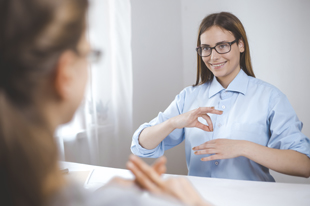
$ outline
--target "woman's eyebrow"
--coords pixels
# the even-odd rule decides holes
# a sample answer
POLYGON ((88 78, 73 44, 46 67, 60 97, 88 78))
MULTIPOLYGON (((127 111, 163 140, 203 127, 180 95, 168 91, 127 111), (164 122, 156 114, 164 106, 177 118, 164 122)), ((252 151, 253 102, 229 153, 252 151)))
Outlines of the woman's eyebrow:
POLYGON ((217 42, 216 45, 224 43, 227 43, 229 41, 220 41, 222 42, 217 42))
MULTIPOLYGON (((229 41, 220 41, 222 42, 217 42, 215 45, 215 46, 223 43, 227 43, 229 41)), ((208 44, 201 44, 201 46, 209 46, 210 48, 210 45, 208 44)))

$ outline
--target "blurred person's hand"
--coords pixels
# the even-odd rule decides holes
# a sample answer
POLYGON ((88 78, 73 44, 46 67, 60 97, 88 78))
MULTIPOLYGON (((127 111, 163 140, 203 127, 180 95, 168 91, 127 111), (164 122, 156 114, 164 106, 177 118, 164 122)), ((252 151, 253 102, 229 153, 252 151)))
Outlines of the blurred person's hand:
MULTIPOLYGON (((139 186, 139 182, 135 179, 136 180, 130 179, 126 179, 119 177, 115 177, 113 178, 104 186, 111 185, 115 184, 124 187, 132 187, 136 185, 134 184, 138 184, 139 186)), ((166 172, 166 158, 158 158, 154 163, 151 168, 152 168, 153 172, 154 171, 160 176, 164 173, 166 172)))
POLYGON ((167 195, 175 198, 188 205, 197 206, 205 206, 209 205, 198 193, 193 187, 189 181, 185 178, 169 178, 164 180, 160 177, 160 173, 154 169, 154 165, 161 166, 166 163, 166 158, 162 157, 158 158, 158 159, 152 167, 148 165, 144 162, 137 156, 131 155, 127 164, 127 168, 135 175, 136 181, 142 188, 147 190, 155 194, 167 195))

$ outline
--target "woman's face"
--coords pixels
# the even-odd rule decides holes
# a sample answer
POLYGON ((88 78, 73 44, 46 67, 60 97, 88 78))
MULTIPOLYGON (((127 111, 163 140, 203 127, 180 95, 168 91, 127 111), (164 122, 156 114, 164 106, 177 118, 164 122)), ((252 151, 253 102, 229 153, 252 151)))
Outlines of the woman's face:
MULTIPOLYGON (((225 54, 218 54, 213 48, 211 55, 207 57, 201 57, 205 64, 214 75, 224 87, 227 87, 230 82, 236 77, 240 70, 240 53, 244 51, 244 47, 241 39, 239 42, 231 45, 231 51, 225 54)), ((215 46, 221 42, 231 42, 235 40, 234 36, 231 32, 217 26, 213 26, 206 30, 200 37, 201 45, 207 45, 211 47, 215 46)))
POLYGON ((81 102, 84 96, 85 89, 87 84, 88 76, 88 72, 87 68, 89 63, 87 58, 90 51, 90 46, 85 34, 81 37, 81 38, 79 43, 77 47, 78 53, 75 57, 74 66, 73 64, 75 74, 74 75, 75 80, 74 81, 74 87, 72 103, 72 108, 74 109, 73 113, 77 109, 81 102))

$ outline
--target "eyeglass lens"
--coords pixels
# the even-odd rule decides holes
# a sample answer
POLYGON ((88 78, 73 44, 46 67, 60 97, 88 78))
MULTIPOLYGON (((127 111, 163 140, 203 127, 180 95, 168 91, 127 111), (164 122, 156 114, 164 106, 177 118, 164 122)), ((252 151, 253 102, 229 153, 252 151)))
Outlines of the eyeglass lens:
POLYGON ((98 62, 100 60, 101 56, 101 51, 97 50, 93 50, 89 53, 88 57, 88 61, 94 63, 98 62))
MULTIPOLYGON (((222 43, 220 44, 219 44, 215 46, 215 50, 220 54, 228 53, 230 51, 231 47, 229 43, 222 43)), ((197 51, 200 56, 205 57, 211 55, 212 48, 208 46, 203 46, 199 47, 197 51)))

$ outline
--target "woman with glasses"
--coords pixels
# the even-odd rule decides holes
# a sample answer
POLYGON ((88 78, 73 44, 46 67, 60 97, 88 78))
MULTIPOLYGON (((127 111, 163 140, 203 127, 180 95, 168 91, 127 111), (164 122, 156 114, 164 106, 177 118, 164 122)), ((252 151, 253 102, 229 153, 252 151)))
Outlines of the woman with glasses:
POLYGON ((212 14, 203 19, 199 28, 197 43, 197 79, 194 85, 186 88, 177 95, 175 99, 164 112, 160 112, 158 116, 151 121, 140 126, 133 135, 131 150, 134 154, 143 157, 159 157, 163 155, 165 150, 169 149, 185 141, 185 148, 188 174, 195 176, 264 181, 275 181, 269 173, 269 169, 286 174, 305 177, 310 177, 310 141, 301 131, 302 125, 285 95, 275 87, 256 78, 252 69, 249 47, 245 30, 239 19, 230 13, 222 12, 212 14))
POLYGON ((94 193, 87 191, 80 186, 65 178, 59 169, 56 144, 54 140, 54 134, 56 127, 71 120, 83 97, 87 79, 87 70, 88 60, 96 60, 99 56, 99 52, 92 52, 85 36, 88 0, 2 0, 0 4, 0 122, 0 205, 11 206, 64 206, 141 205, 208 205, 186 179, 174 178, 163 180, 160 176, 165 170, 165 158, 160 158, 152 167, 147 165, 137 157, 131 156, 127 167, 136 175, 136 180, 115 179, 108 185, 94 193), (162 198, 155 197, 141 198, 140 189, 137 183, 143 188, 161 195, 162 198))

